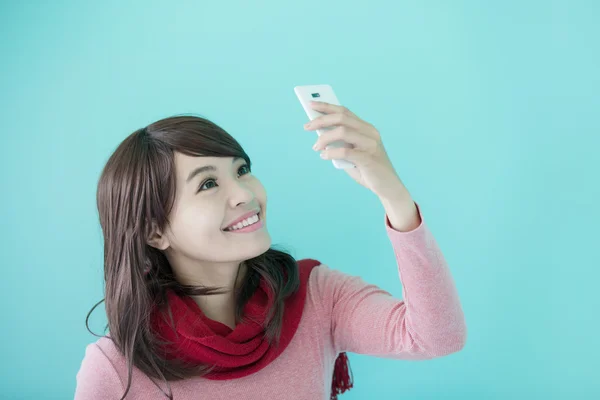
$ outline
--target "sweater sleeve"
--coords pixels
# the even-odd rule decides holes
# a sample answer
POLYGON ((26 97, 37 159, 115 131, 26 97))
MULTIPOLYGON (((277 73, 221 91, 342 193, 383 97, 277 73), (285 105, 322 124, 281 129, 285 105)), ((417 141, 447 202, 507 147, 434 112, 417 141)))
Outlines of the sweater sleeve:
POLYGON ((96 343, 91 343, 86 348, 85 355, 80 368, 76 376, 75 400, 111 400, 120 399, 124 393, 124 388, 120 379, 113 365, 110 360, 96 343))
MULTIPOLYGON (((415 203, 421 218, 420 226, 408 232, 400 232, 392 228, 385 214, 385 226, 395 254, 399 277, 402 285, 404 300, 395 298, 388 292, 364 281, 361 277, 349 275, 322 264, 317 269, 315 283, 320 294, 326 321, 330 321, 330 329, 333 346, 338 353, 351 352, 388 358, 420 360, 439 357, 461 350, 465 344, 467 332, 464 316, 450 271, 440 250, 422 215, 419 205, 415 203)), ((382 266, 366 266, 372 268, 382 266)))

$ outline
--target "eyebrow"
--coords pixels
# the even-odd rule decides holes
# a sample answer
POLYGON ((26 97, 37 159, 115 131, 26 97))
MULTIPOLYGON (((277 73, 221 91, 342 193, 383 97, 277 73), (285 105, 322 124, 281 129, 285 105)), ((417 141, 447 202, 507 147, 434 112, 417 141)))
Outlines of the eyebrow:
MULTIPOLYGON (((217 169, 215 166, 211 165, 206 165, 204 166, 198 167, 191 171, 186 180, 186 183, 190 182, 196 175, 206 172, 211 171, 216 171, 217 169)), ((232 161, 232 164, 241 159, 243 158, 239 157, 234 157, 232 161)))

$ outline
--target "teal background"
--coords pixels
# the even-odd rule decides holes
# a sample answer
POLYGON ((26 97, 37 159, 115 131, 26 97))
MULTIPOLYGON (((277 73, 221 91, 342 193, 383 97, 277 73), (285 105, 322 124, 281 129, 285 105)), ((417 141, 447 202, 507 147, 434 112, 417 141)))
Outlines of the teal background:
MULTIPOLYGON (((312 257, 402 296, 393 254, 384 229, 383 210, 377 198, 310 149, 317 136, 301 127, 308 120, 292 90, 297 85, 330 83, 343 105, 377 127, 398 172, 422 210, 450 265, 469 326, 466 348, 447 357, 421 362, 393 360, 350 354, 356 385, 340 399, 600 399, 600 368, 598 279, 600 135, 600 1, 420 1, 379 1, 356 3, 345 1, 139 1, 1 1, 0 5, 0 158, 2 274, 0 296, 2 323, 0 397, 8 399, 72 399, 77 373, 87 344, 97 339, 84 329, 85 314, 102 296, 102 243, 95 202, 96 181, 110 153, 132 131, 157 119, 179 113, 195 113, 211 119, 233 134, 246 148, 269 195, 269 227, 274 243, 289 249, 295 257, 312 257)), ((92 329, 100 334, 106 321, 102 305, 92 316, 92 329)))

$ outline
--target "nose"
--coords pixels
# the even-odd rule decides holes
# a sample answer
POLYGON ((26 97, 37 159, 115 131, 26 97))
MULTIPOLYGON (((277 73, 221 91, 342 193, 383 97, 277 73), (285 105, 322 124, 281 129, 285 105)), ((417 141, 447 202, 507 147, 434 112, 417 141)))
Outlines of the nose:
POLYGON ((249 186, 244 183, 238 181, 230 183, 228 195, 229 197, 228 201, 231 207, 234 208, 242 204, 249 203, 253 201, 255 197, 253 192, 249 186))

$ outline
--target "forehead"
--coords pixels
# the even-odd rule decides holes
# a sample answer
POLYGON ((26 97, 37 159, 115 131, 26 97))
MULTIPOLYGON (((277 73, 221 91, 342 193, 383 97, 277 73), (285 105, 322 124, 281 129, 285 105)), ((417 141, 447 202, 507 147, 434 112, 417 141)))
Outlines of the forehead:
POLYGON ((225 166, 231 163, 232 157, 223 157, 201 156, 192 156, 186 155, 175 151, 175 165, 179 172, 186 173, 197 167, 207 165, 213 165, 217 167, 221 166, 225 166))
POLYGON ((176 184, 177 198, 178 198, 187 192, 193 193, 193 183, 209 172, 207 172, 196 174, 192 174, 200 167, 211 165, 219 170, 224 169, 226 165, 230 164, 232 158, 228 157, 189 156, 175 151, 174 163, 176 176, 176 184))
POLYGON ((179 181, 185 183, 188 179, 191 173, 201 167, 208 166, 212 166, 218 170, 225 170, 231 167, 236 161, 243 160, 238 158, 230 157, 197 156, 190 156, 176 152, 174 158, 176 173, 179 181))

